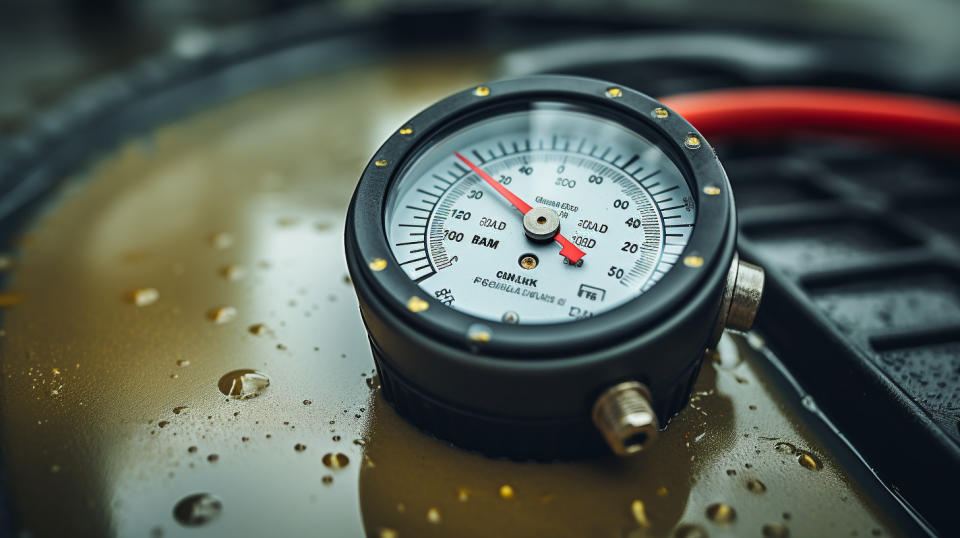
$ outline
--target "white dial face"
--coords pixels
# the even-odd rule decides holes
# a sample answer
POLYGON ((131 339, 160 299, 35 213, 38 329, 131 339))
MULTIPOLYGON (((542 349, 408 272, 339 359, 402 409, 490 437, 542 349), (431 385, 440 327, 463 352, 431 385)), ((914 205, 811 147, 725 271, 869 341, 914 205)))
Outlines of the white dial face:
POLYGON ((526 324, 556 323, 592 317, 640 296, 657 283, 677 262, 692 232, 696 214, 695 199, 678 166, 650 140, 614 121, 567 105, 543 102, 527 110, 506 113, 475 122, 443 138, 418 155, 391 187, 384 216, 388 239, 398 264, 428 294, 453 308, 487 320, 526 324), (549 228, 552 217, 559 220, 559 234, 535 241, 528 232, 542 232, 532 218, 525 229, 524 214, 532 207, 549 228))

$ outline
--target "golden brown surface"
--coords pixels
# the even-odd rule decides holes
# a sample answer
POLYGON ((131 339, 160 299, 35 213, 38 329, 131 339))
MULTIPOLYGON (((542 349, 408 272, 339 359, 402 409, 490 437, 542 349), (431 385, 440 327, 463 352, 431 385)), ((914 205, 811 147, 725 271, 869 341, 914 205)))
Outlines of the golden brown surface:
POLYGON ((490 76, 485 62, 432 58, 348 71, 255 94, 170 125, 110 153, 87 172, 71 179, 25 233, 2 298, 2 422, 7 474, 22 527, 34 535, 217 536, 555 536, 735 535, 898 534, 897 526, 880 512, 889 501, 871 497, 844 472, 824 440, 803 424, 813 419, 794 400, 777 394, 762 358, 741 338, 724 339, 721 362, 705 365, 692 403, 650 450, 633 459, 545 465, 491 460, 450 447, 420 433, 397 417, 373 389, 373 364, 341 253, 343 214, 359 173, 374 149, 408 117, 437 98, 490 76))

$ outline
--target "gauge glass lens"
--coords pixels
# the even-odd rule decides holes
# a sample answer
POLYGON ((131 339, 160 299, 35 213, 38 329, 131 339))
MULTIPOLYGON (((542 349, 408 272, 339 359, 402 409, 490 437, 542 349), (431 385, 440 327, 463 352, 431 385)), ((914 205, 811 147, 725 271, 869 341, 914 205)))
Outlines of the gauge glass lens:
POLYGON ((635 299, 655 285, 677 262, 693 230, 697 206, 684 175, 671 158, 650 139, 616 121, 571 104, 537 102, 522 110, 508 111, 476 121, 435 140, 402 169, 389 191, 384 216, 388 239, 396 261, 424 292, 453 308, 486 320, 525 324, 558 323, 592 317, 635 299), (524 210, 532 208, 525 227, 524 210), (565 240, 574 247, 567 251, 561 242, 565 240))

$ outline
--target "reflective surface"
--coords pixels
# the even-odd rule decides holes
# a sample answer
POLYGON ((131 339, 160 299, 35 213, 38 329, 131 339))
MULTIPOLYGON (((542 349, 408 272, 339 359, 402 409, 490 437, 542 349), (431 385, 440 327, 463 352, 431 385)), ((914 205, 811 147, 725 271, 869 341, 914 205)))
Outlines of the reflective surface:
POLYGON ((250 96, 171 125, 113 151, 67 184, 24 234, 11 260, 8 287, 1 292, 3 458, 20 525, 32 535, 277 536, 453 536, 577 536, 750 535, 901 534, 896 506, 876 488, 849 453, 829 437, 754 350, 742 339, 724 339, 720 357, 704 367, 692 402, 651 449, 635 459, 543 465, 491 460, 447 446, 411 428, 380 401, 368 345, 343 262, 342 215, 364 162, 390 131, 435 98, 490 77, 483 61, 449 60, 433 58, 354 70, 250 96))

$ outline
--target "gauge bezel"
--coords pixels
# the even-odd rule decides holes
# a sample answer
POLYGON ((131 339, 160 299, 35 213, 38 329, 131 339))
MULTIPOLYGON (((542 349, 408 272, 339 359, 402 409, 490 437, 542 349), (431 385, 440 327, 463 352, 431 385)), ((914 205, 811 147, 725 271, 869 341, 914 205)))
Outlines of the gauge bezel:
POLYGON ((644 94, 607 82, 577 77, 546 75, 494 82, 485 86, 490 92, 477 92, 472 88, 451 96, 422 111, 403 126, 413 131, 409 134, 394 133, 377 152, 364 171, 352 202, 347 234, 355 233, 356 265, 381 301, 411 327, 460 349, 477 350, 478 343, 467 341, 469 327, 478 323, 491 327, 492 339, 479 344, 484 355, 513 359, 552 358, 607 347, 634 336, 681 308, 683 304, 713 272, 728 265, 733 254, 729 222, 733 214, 732 198, 726 175, 711 147, 688 122, 671 110, 666 118, 656 118, 653 111, 665 106, 644 94), (588 319, 557 323, 513 325, 481 318, 446 306, 428 294, 402 270, 389 246, 384 220, 388 192, 410 163, 440 137, 490 114, 524 101, 569 103, 618 122, 650 140, 670 157, 684 176, 696 201, 697 213, 692 233, 681 258, 694 253, 703 259, 703 265, 691 268, 679 261, 655 286, 634 299, 588 319), (414 313, 406 305, 414 295, 427 302, 428 308, 414 313), (386 267, 374 271, 367 264, 378 257, 387 261, 386 267), (683 145, 691 133, 701 140, 694 150, 683 145), (707 186, 721 189, 717 195, 703 195, 707 186), (620 95, 610 96, 608 89, 618 87, 620 95))

